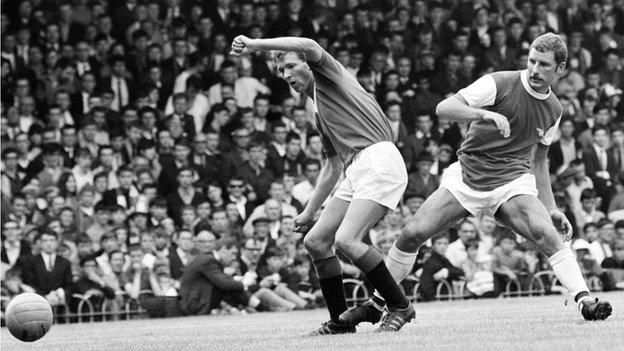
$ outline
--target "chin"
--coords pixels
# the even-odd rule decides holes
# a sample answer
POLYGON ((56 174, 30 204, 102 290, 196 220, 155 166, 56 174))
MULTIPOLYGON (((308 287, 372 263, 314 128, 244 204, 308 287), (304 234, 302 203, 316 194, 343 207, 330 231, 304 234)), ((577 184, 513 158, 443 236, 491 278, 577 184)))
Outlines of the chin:
POLYGON ((538 92, 544 90, 544 89, 547 90, 548 88, 548 86, 544 86, 546 85, 544 83, 540 84, 532 83, 534 82, 529 81, 529 84, 533 90, 538 91, 538 92))

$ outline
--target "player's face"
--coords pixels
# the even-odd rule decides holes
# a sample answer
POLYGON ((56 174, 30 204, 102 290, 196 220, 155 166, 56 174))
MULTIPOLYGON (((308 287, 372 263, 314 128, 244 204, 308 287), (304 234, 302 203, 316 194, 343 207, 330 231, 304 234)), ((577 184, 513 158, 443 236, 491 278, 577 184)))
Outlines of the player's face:
POLYGON ((281 62, 278 63, 278 70, 282 76, 283 79, 298 93, 304 92, 308 87, 312 80, 312 73, 307 63, 299 58, 295 53, 291 52, 285 54, 281 62))
POLYGON ((551 84, 558 75, 562 74, 565 68, 565 63, 561 63, 557 64, 554 55, 554 51, 540 52, 533 48, 529 51, 529 55, 527 64, 528 84, 536 91, 542 93, 547 93, 551 84))

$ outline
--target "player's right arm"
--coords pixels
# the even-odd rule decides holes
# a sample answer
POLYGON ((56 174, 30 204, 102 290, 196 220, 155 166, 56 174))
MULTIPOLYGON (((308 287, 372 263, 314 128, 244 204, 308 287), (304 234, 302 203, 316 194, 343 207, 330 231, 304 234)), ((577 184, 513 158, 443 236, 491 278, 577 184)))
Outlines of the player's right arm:
POLYGON ((320 207, 331 192, 339 179, 343 169, 343 165, 341 160, 338 155, 334 155, 325 160, 325 163, 320 172, 313 194, 302 213, 294 219, 295 231, 301 232, 305 232, 306 226, 309 224, 320 207))
POLYGON ((237 56, 243 55, 257 51, 268 51, 272 50, 287 51, 304 52, 306 56, 307 61, 314 62, 319 62, 321 59, 323 51, 322 47, 315 41, 309 38, 291 37, 281 37, 265 39, 251 39, 243 35, 239 35, 233 40, 230 54, 237 56))
POLYGON ((510 136, 510 128, 509 123, 506 117, 500 114, 483 109, 494 104, 497 92, 496 84, 491 75, 487 75, 480 78, 467 87, 461 90, 456 94, 444 100, 437 105, 436 109, 436 113, 439 117, 455 122, 468 122, 484 120, 492 122, 496 124, 502 135, 506 138, 510 136))

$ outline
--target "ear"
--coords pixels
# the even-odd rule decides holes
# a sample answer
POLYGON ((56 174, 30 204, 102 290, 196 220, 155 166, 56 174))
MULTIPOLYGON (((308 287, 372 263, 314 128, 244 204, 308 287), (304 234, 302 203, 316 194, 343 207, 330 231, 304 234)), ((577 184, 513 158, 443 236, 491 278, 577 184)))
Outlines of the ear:
POLYGON ((563 62, 559 64, 556 70, 556 73, 560 75, 564 73, 566 66, 566 62, 563 62))

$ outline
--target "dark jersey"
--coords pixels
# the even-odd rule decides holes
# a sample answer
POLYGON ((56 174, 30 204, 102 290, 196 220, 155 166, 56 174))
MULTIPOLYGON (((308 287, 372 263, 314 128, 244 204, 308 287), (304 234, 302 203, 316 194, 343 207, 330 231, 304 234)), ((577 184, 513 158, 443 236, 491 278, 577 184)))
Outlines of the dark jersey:
POLYGON ((350 164, 352 159, 358 152, 375 143, 386 141, 394 141, 389 121, 374 98, 362 88, 354 76, 349 73, 341 64, 324 50, 319 63, 308 62, 314 74, 315 86, 313 99, 315 103, 317 126, 322 137, 325 152, 327 156, 338 155, 346 166, 350 164))

